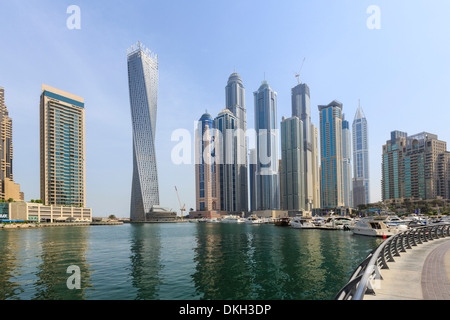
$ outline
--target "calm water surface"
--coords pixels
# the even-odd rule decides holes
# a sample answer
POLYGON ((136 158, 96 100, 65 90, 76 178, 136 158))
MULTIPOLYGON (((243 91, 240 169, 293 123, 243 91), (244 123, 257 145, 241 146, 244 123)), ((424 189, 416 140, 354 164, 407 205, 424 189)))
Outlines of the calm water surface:
POLYGON ((301 230, 269 225, 181 223, 177 224, 146 224, 138 225, 42 228, 25 230, 0 230, 0 299, 23 300, 43 299, 48 300, 62 299, 67 300, 133 300, 137 299, 158 300, 226 300, 331 300, 347 281, 353 271, 382 240, 368 237, 356 236, 347 231, 301 230), (80 267, 81 290, 69 290, 66 283, 71 274, 66 269, 73 265, 80 267))

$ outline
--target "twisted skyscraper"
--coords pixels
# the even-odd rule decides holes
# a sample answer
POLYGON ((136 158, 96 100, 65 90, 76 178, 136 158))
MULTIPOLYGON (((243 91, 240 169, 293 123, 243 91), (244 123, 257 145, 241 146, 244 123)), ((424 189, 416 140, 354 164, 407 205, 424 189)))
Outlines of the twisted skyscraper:
POLYGON ((145 221, 147 212, 148 214, 154 205, 159 206, 159 196, 158 177, 155 150, 155 140, 157 109, 158 81, 158 59, 157 55, 144 48, 139 41, 136 45, 131 47, 128 51, 127 57, 130 101, 133 131, 133 174, 131 200, 130 217, 131 221, 145 221))

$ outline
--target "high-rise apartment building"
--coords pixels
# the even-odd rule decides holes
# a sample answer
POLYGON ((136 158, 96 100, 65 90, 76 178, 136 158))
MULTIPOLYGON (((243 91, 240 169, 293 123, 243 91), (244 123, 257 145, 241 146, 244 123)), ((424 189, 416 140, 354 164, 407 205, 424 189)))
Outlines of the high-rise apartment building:
POLYGON ((42 91, 40 99, 40 157, 41 183, 41 199, 45 205, 57 205, 86 207, 85 173, 85 107, 83 98, 42 84, 42 91))
POLYGON ((383 148, 382 173, 382 196, 383 200, 403 199, 434 199, 438 196, 446 197, 445 185, 448 185, 447 162, 447 157, 446 142, 438 140, 437 135, 425 132, 410 136, 403 132, 395 131, 391 133, 391 139, 387 141, 383 148))
POLYGON ((247 127, 245 101, 245 89, 240 75, 235 72, 229 77, 225 90, 226 100, 226 107, 236 118, 235 130, 234 133, 236 138, 235 151, 234 174, 233 181, 235 192, 234 208, 236 212, 247 212, 249 204, 248 195, 248 183, 247 140, 247 134, 246 136, 247 127))
POLYGON ((281 194, 281 209, 293 212, 300 213, 306 210, 305 193, 305 181, 304 150, 303 145, 304 141, 303 136, 303 123, 298 117, 294 116, 287 119, 283 116, 281 124, 281 150, 282 154, 281 165, 280 186, 281 194))
POLYGON ((342 112, 343 104, 335 100, 327 105, 319 105, 320 119, 320 135, 321 157, 321 196, 322 208, 333 208, 345 206, 344 201, 342 174, 342 112))
POLYGON ((280 204, 278 158, 278 139, 277 108, 277 93, 269 86, 268 82, 264 80, 258 90, 254 93, 255 115, 256 146, 257 150, 256 173, 256 211, 267 210, 280 210, 280 204))
POLYGON ((319 137, 319 133, 318 129, 311 123, 311 131, 312 153, 312 170, 313 192, 313 204, 312 209, 317 208, 317 209, 321 207, 321 200, 320 173, 320 152, 319 137))
POLYGON ((368 130, 368 123, 364 113, 360 105, 359 105, 354 118, 352 126, 353 156, 353 202, 354 208, 362 204, 364 205, 370 203, 369 167, 369 153, 368 130))
POLYGON ((304 176, 304 195, 305 205, 301 206, 310 212, 314 206, 314 199, 313 162, 313 145, 311 131, 310 93, 310 89, 306 83, 300 83, 295 87, 291 89, 292 110, 292 116, 297 117, 302 121, 303 131, 302 135, 303 137, 303 161, 304 170, 303 168, 304 176))
POLYGON ((257 160, 257 152, 256 148, 254 148, 249 150, 249 177, 250 199, 250 211, 252 212, 256 211, 256 174, 257 164, 256 166, 257 160))
POLYGON ((9 115, 5 102, 5 91, 3 87, 0 87, 0 199, 7 200, 11 199, 16 200, 23 200, 23 194, 20 190, 20 185, 15 183, 13 180, 13 139, 12 120, 9 115))
POLYGON ((343 113, 342 122, 342 174, 343 190, 343 194, 344 206, 349 207, 353 207, 352 182, 352 175, 351 152, 351 140, 349 122, 345 120, 345 116, 343 113))
POLYGON ((157 165, 155 149, 155 142, 157 111, 158 85, 158 57, 139 42, 128 50, 127 55, 129 90, 133 135, 133 172, 130 211, 130 217, 131 221, 146 221, 147 215, 155 205, 157 208, 160 204, 157 165))
POLYGON ((214 120, 215 137, 214 141, 215 149, 215 157, 216 167, 218 171, 220 188, 219 192, 220 198, 220 210, 232 213, 240 213, 241 209, 238 205, 238 199, 240 190, 238 180, 238 171, 240 167, 237 163, 238 161, 237 145, 239 142, 235 134, 238 124, 238 120, 229 109, 223 109, 214 120))
MULTIPOLYGON (((197 212, 206 212, 219 211, 221 207, 220 200, 220 184, 218 166, 216 165, 215 152, 215 142, 214 121, 210 114, 206 113, 199 119, 195 137, 195 167, 196 189, 196 204, 197 212)), ((205 214, 205 216, 210 216, 210 214, 205 214)))

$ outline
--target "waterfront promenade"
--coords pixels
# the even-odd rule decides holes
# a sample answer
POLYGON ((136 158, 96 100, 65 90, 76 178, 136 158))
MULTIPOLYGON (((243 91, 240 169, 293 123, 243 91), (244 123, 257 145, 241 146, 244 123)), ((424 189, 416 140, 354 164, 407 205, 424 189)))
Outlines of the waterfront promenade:
POLYGON ((382 280, 376 281, 374 289, 376 295, 365 295, 363 300, 450 300, 450 238, 441 238, 425 243, 401 253, 400 256, 394 257, 396 262, 388 262, 389 269, 380 269, 382 280))

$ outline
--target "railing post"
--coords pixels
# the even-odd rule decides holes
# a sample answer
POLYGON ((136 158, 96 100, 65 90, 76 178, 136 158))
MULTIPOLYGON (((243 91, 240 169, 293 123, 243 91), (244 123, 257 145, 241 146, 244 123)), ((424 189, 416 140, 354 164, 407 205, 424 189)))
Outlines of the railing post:
POLYGON ((406 246, 406 249, 411 249, 410 240, 410 236, 411 230, 409 230, 403 233, 403 238, 405 242, 406 246))
POLYGON ((394 256, 400 256, 398 249, 398 235, 394 235, 393 237, 394 237, 392 241, 391 242, 391 243, 394 242, 393 246, 394 252, 394 256))

